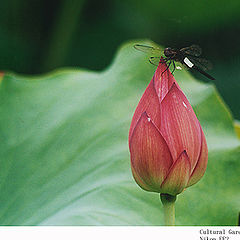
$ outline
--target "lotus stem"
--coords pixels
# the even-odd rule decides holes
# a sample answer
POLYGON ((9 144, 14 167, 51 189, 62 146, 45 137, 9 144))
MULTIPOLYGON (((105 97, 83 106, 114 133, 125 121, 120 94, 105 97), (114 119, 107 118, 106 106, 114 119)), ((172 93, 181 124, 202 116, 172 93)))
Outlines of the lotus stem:
POLYGON ((174 226, 175 224, 175 206, 176 196, 174 196, 167 194, 162 194, 164 193, 160 194, 160 198, 163 205, 164 215, 164 225, 167 226, 174 226))

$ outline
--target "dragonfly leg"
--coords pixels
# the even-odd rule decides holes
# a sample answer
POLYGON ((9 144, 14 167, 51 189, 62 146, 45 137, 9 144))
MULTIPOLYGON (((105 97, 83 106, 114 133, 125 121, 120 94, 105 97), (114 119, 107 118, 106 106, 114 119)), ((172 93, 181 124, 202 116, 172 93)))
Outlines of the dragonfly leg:
POLYGON ((173 61, 173 71, 171 72, 173 76, 173 74, 176 68, 175 61, 173 61))
POLYGON ((156 66, 158 66, 160 61, 159 57, 150 57, 149 60, 150 63, 156 66))
POLYGON ((161 58, 160 61, 162 63, 167 63, 168 59, 166 58, 161 58))
MULTIPOLYGON (((173 61, 169 60, 169 64, 168 64, 166 69, 162 72, 161 76, 168 70, 172 62, 173 61)), ((167 62, 166 59, 165 62, 167 62)))

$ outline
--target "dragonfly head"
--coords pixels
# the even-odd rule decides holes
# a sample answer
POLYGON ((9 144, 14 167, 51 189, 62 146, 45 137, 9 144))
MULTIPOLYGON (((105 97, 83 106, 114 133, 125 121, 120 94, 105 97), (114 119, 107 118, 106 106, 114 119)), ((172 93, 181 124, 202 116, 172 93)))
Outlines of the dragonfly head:
POLYGON ((170 57, 176 54, 175 53, 170 47, 168 47, 164 49, 164 54, 166 57, 170 57))

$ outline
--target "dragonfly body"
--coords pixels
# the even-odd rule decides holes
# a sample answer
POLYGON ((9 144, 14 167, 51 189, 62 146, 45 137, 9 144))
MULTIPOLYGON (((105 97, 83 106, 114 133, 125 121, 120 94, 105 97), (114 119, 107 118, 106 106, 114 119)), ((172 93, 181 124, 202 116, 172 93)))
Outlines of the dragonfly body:
POLYGON ((182 51, 178 51, 168 47, 164 49, 164 54, 166 57, 167 58, 170 60, 174 60, 179 62, 183 62, 182 61, 184 57, 184 55, 180 52, 182 51))
POLYGON ((168 65, 167 70, 172 63, 174 68, 172 72, 174 72, 175 68, 175 62, 179 62, 188 68, 197 70, 199 72, 208 78, 212 80, 216 80, 205 71, 211 69, 211 63, 205 59, 198 57, 200 56, 202 52, 200 47, 196 45, 192 45, 189 47, 184 48, 180 49, 173 49, 169 47, 165 48, 163 52, 161 49, 155 48, 138 44, 134 46, 137 50, 138 50, 156 55, 158 55, 158 57, 150 57, 149 61, 154 65, 158 65, 160 60, 160 56, 164 55, 163 60, 164 62, 168 63, 168 65))

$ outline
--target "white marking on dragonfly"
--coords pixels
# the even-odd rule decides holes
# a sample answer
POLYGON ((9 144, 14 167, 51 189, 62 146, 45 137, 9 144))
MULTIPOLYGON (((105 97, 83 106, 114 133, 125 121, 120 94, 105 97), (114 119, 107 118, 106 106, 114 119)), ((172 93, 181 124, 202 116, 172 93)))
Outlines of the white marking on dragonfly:
POLYGON ((152 120, 148 117, 147 119, 149 123, 151 121, 152 120))
POLYGON ((187 108, 187 104, 186 106, 185 102, 183 102, 184 107, 187 108))
POLYGON ((195 65, 186 57, 185 56, 184 60, 183 60, 186 65, 190 68, 191 68, 195 65))

